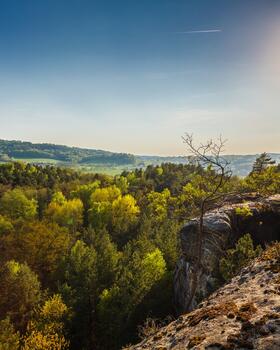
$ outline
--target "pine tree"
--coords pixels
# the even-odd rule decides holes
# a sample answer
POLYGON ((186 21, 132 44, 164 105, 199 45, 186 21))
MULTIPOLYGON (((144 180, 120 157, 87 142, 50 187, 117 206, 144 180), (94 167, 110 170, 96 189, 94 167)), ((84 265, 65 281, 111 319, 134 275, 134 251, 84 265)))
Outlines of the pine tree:
POLYGON ((275 163, 275 161, 265 152, 258 157, 256 159, 253 165, 252 171, 251 171, 250 175, 255 174, 259 174, 263 172, 268 166, 276 164, 275 163))

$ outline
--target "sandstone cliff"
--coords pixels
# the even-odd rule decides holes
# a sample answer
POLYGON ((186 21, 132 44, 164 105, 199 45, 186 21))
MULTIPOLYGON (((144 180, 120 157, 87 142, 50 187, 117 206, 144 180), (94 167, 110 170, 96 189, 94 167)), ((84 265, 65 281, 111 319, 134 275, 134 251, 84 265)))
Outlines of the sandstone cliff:
POLYGON ((210 297, 202 302, 197 309, 179 318, 139 344, 129 348, 129 350, 158 349, 164 350, 199 349, 215 350, 230 349, 241 349, 280 350, 280 243, 266 250, 261 257, 255 260, 227 285, 213 293, 210 297))
POLYGON ((227 204, 220 208, 207 213, 204 219, 204 232, 202 246, 202 256, 199 269, 196 268, 197 251, 198 241, 198 219, 194 219, 187 223, 181 232, 182 256, 177 264, 174 280, 174 291, 176 308, 178 315, 192 310, 197 306, 200 301, 206 297, 220 286, 221 282, 218 270, 219 266, 219 262, 225 251, 237 241, 243 234, 250 233, 255 244, 260 244, 264 247, 267 242, 275 241, 280 239, 280 195, 276 195, 268 198, 261 198, 252 196, 249 200, 243 198, 241 202, 233 204, 227 204), (235 208, 245 207, 250 209, 250 215, 239 215, 235 208))

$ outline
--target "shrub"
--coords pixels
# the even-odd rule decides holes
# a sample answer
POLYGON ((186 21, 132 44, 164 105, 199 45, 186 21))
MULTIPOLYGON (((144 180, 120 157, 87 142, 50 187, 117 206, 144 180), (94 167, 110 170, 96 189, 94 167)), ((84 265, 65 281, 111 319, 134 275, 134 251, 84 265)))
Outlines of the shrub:
POLYGON ((253 216, 253 214, 251 210, 248 205, 244 205, 246 206, 239 207, 238 206, 235 210, 236 215, 246 217, 253 216))
POLYGON ((248 264, 251 260, 260 255, 262 250, 260 246, 257 246, 255 250, 254 247, 253 242, 250 234, 246 234, 239 239, 235 246, 235 248, 227 250, 225 257, 221 259, 220 264, 220 272, 224 280, 228 280, 238 273, 242 268, 248 264))
POLYGON ((3 350, 18 350, 19 348, 19 343, 20 337, 19 332, 16 332, 12 324, 9 319, 10 318, 6 318, 0 321, 0 349, 3 350))

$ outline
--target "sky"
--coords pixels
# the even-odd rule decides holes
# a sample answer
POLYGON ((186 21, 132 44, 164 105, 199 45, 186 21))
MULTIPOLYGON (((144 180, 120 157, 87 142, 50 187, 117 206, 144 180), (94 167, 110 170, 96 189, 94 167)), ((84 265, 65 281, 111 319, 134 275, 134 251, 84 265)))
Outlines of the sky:
POLYGON ((0 0, 0 139, 54 143, 138 154, 165 155, 183 155, 187 152, 181 138, 185 132, 192 133, 197 140, 201 141, 221 135, 227 140, 226 154, 243 154, 264 152, 280 152, 280 0, 274 0, 64 0, 0 0))

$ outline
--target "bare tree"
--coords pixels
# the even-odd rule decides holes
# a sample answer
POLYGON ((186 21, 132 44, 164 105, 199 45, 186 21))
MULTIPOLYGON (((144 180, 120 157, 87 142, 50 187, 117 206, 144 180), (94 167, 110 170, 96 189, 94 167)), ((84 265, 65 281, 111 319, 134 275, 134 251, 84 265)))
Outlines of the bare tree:
POLYGON ((193 135, 186 133, 182 141, 187 145, 187 149, 189 153, 189 157, 190 161, 195 162, 208 170, 203 172, 203 176, 205 180, 203 184, 205 196, 201 198, 199 211, 198 239, 197 258, 195 266, 196 276, 196 280, 193 286, 188 307, 190 306, 195 294, 198 280, 197 272, 201 266, 202 252, 202 247, 204 235, 204 218, 205 214, 217 201, 221 202, 225 195, 224 191, 225 186, 232 176, 232 172, 230 168, 230 162, 222 156, 226 142, 221 136, 216 141, 212 139, 209 140, 205 143, 194 143, 193 135))

